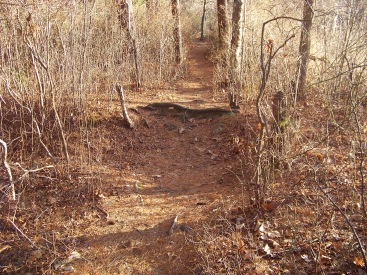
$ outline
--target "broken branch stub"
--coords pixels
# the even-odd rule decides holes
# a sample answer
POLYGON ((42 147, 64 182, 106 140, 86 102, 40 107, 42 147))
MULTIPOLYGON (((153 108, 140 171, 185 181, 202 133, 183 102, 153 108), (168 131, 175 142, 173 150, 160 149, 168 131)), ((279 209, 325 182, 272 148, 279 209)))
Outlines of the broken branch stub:
POLYGON ((12 198, 14 200, 16 199, 15 194, 15 189, 12 174, 10 166, 7 161, 7 146, 6 142, 1 139, 0 140, 0 144, 2 145, 3 149, 3 155, 2 164, 6 171, 8 175, 8 177, 10 184, 11 188, 12 198))
POLYGON ((133 129, 134 127, 134 123, 130 118, 128 114, 127 107, 126 109, 125 99, 124 95, 123 88, 122 86, 117 84, 115 87, 116 90, 119 96, 122 109, 122 113, 123 117, 127 124, 128 128, 133 129))

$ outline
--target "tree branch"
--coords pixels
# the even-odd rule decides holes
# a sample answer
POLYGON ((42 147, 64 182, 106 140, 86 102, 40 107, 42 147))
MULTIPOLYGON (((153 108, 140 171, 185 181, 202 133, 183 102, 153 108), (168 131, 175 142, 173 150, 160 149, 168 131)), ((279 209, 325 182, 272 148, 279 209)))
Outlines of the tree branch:
POLYGON ((341 214, 351 230, 354 236, 357 241, 359 249, 362 255, 364 261, 364 265, 366 269, 367 267, 367 262, 366 253, 364 249, 363 245, 354 227, 349 219, 343 211, 332 199, 329 195, 329 194, 324 191, 320 185, 318 180, 317 178, 316 171, 314 168, 314 181, 318 188, 329 201, 341 214))
POLYGON ((13 200, 16 200, 15 193, 15 189, 14 185, 13 178, 10 166, 7 161, 7 146, 6 142, 1 139, 0 138, 0 143, 2 146, 4 151, 3 152, 4 157, 3 160, 3 165, 7 172, 9 181, 11 187, 12 197, 13 200))

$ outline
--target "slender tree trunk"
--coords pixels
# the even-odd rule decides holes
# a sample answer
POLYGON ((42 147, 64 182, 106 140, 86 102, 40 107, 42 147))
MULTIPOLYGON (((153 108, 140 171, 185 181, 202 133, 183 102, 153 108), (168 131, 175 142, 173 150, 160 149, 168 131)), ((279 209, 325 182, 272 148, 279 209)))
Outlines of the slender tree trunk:
POLYGON ((232 27, 231 50, 231 69, 233 71, 229 74, 232 76, 231 79, 235 83, 239 82, 241 67, 242 48, 243 40, 244 16, 244 11, 245 7, 244 0, 234 0, 232 18, 232 27))
POLYGON ((203 6, 203 10, 201 24, 201 38, 199 39, 204 40, 205 36, 204 38, 204 30, 205 20, 206 8, 207 0, 204 0, 203 6))
POLYGON ((241 81, 240 81, 242 53, 243 36, 244 20, 244 11, 245 7, 244 0, 234 0, 233 6, 232 21, 232 35, 231 39, 230 62, 230 66, 226 69, 228 69, 229 83, 229 104, 232 109, 239 108, 237 100, 241 90, 241 81))
POLYGON ((132 1, 130 0, 121 0, 119 3, 119 11, 118 16, 120 23, 121 28, 126 34, 129 41, 128 40, 129 46, 129 48, 132 47, 133 51, 134 58, 136 87, 138 88, 141 86, 139 69, 138 54, 138 48, 136 44, 136 41, 133 34, 132 15, 132 1))
POLYGON ((177 64, 181 64, 183 60, 182 43, 181 25, 180 18, 180 0, 171 0, 172 10, 172 14, 174 18, 175 21, 174 26, 173 33, 175 48, 175 56, 176 62, 177 64))
POLYGON ((220 50, 225 53, 228 49, 229 39, 229 30, 227 12, 227 0, 217 0, 217 8, 218 28, 218 34, 220 50))
POLYGON ((132 6, 131 0, 121 0, 119 4, 119 9, 118 16, 120 24, 122 30, 128 33, 132 32, 131 31, 131 19, 132 15, 131 4, 132 6))
POLYGON ((309 60, 310 52, 311 41, 310 37, 310 33, 312 26, 312 22, 314 14, 313 8, 314 0, 304 0, 303 20, 301 36, 300 38, 299 53, 300 57, 297 71, 298 79, 296 89, 296 95, 302 100, 306 100, 306 87, 307 69, 307 65, 309 60))

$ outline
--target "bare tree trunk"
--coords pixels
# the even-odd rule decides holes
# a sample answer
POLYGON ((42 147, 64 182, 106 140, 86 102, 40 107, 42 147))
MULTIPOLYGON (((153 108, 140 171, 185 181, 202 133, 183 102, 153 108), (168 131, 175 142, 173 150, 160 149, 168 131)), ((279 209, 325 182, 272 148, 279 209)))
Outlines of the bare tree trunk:
POLYGON ((244 19, 244 11, 245 7, 244 0, 234 0, 232 18, 232 27, 231 50, 231 68, 232 72, 230 73, 232 81, 237 84, 239 80, 241 68, 240 69, 241 64, 242 50, 243 37, 244 19))
POLYGON ((203 10, 201 24, 201 35, 200 39, 203 40, 204 40, 205 36, 204 38, 204 30, 205 20, 206 8, 207 0, 204 0, 203 6, 203 10))
POLYGON ((178 0, 171 0, 172 10, 172 14, 174 18, 175 21, 174 26, 173 33, 175 48, 175 56, 176 62, 177 64, 181 64, 183 60, 182 43, 181 25, 180 18, 180 1, 178 0))
POLYGON ((121 0, 119 3, 119 9, 118 16, 120 23, 121 28, 127 35, 129 42, 130 45, 132 46, 134 57, 136 87, 138 88, 141 87, 139 68, 138 55, 138 48, 136 44, 136 41, 133 34, 132 19, 132 1, 130 0, 121 0))
POLYGON ((229 38, 229 27, 227 13, 227 0, 217 0, 217 8, 218 28, 218 34, 220 49, 222 52, 226 52, 228 50, 229 38))
POLYGON ((232 21, 232 35, 231 40, 230 63, 231 66, 228 67, 229 83, 229 104, 232 109, 239 108, 237 98, 240 93, 241 89, 241 83, 240 79, 242 54, 243 35, 244 21, 244 13, 245 7, 244 0, 234 0, 233 6, 232 21))
POLYGON ((120 24, 122 30, 128 33, 131 33, 132 28, 131 23, 132 23, 131 20, 132 15, 131 4, 132 6, 131 0, 121 0, 119 4, 119 8, 118 17, 120 24))
POLYGON ((296 89, 296 95, 302 100, 306 100, 306 90, 307 66, 310 54, 310 47, 311 43, 310 34, 314 13, 313 8, 314 0, 304 0, 303 20, 301 36, 300 38, 299 53, 300 57, 297 72, 298 79, 296 89))
MULTIPOLYGON (((219 51, 218 67, 220 72, 221 77, 219 86, 225 91, 228 88, 230 81, 228 74, 229 62, 229 25, 227 13, 227 0, 217 0, 217 13, 218 29, 219 51)), ((230 106, 232 109, 232 100, 230 97, 230 106)), ((234 99, 233 103, 236 100, 234 99)))

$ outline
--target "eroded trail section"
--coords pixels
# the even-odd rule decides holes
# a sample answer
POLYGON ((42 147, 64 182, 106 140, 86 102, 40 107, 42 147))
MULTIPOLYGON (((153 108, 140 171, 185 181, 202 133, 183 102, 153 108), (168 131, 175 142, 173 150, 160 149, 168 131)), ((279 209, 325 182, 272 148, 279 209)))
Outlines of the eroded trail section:
MULTIPOLYGON (((241 130, 236 117, 231 113, 224 112, 218 116, 198 117, 187 117, 184 112, 172 112, 169 107, 165 113, 141 108, 138 115, 140 122, 134 131, 127 133, 112 122, 108 122, 101 133, 115 143, 104 153, 105 173, 102 177, 105 190, 109 189, 108 196, 99 201, 99 207, 109 214, 102 223, 94 222, 87 227, 81 243, 83 251, 96 266, 102 266, 98 274, 188 274, 199 271, 198 266, 199 261, 193 248, 187 240, 192 238, 202 230, 202 223, 210 219, 215 211, 220 208, 224 201, 230 201, 233 194, 239 193, 240 186, 231 171, 236 162, 232 149, 230 133, 241 130), (176 216, 178 216, 178 225, 170 236, 168 233, 176 216), (129 141, 122 146, 118 146, 118 140, 122 138, 129 141)), ((195 99, 207 101, 211 98, 212 64, 207 60, 208 44, 196 42, 191 48, 188 78, 175 83, 179 89, 174 95, 173 102, 184 102, 195 99)))

